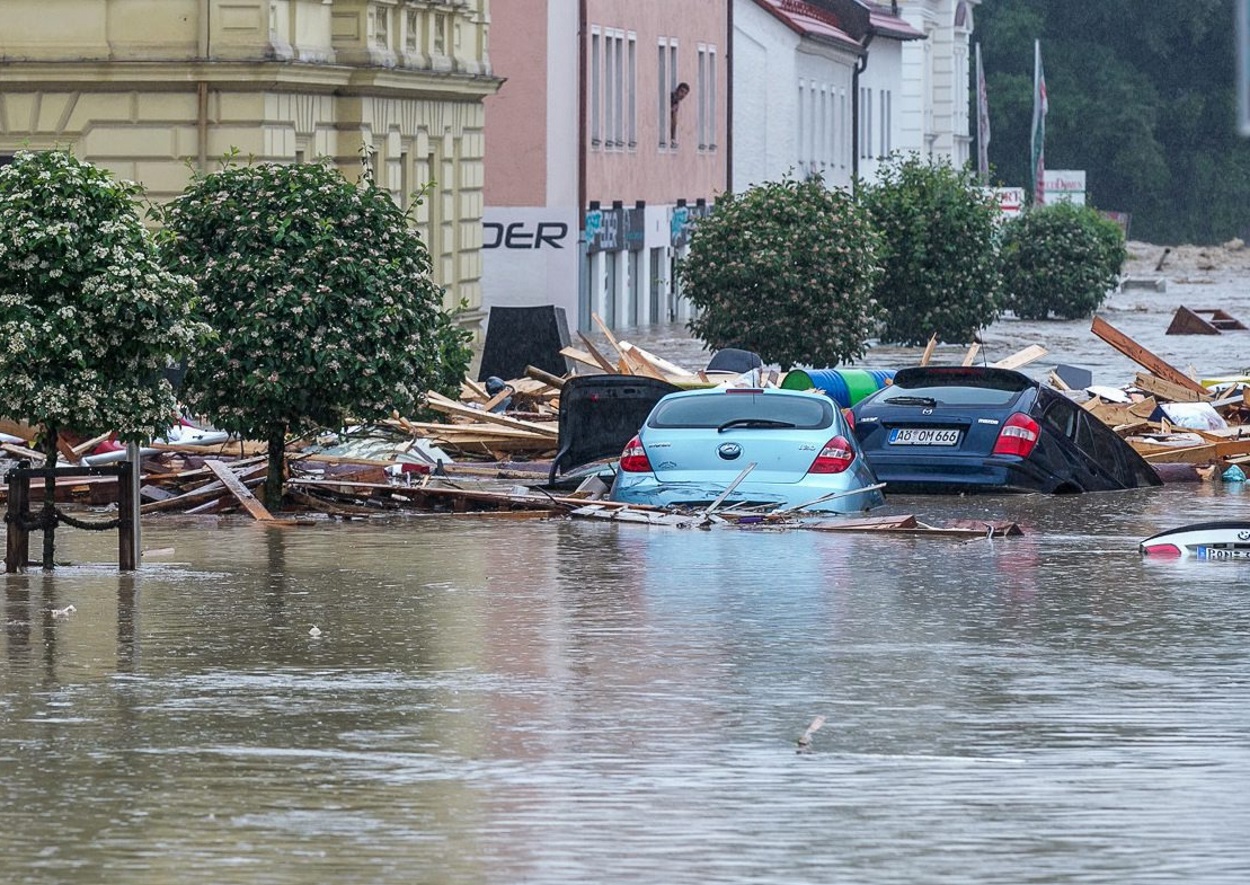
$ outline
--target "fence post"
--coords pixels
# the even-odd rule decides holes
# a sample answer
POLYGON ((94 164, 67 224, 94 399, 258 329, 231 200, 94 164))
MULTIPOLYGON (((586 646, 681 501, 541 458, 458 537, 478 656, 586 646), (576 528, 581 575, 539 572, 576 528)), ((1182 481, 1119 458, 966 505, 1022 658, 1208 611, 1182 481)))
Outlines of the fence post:
POLYGON ((29 518, 29 495, 30 477, 23 472, 18 470, 11 470, 6 476, 8 487, 6 518, 6 554, 5 559, 6 573, 15 573, 26 566, 29 559, 29 531, 26 526, 29 518))

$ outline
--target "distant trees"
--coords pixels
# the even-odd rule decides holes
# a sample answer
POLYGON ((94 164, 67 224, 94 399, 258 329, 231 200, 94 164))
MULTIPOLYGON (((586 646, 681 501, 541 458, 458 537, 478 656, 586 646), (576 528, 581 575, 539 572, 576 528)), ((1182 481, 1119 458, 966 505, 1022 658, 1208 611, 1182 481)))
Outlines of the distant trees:
POLYGON ((924 161, 915 154, 893 156, 882 167, 877 181, 862 186, 861 201, 882 237, 883 246, 879 256, 883 271, 874 292, 886 315, 879 335, 883 341, 911 345, 926 343, 934 334, 941 342, 970 343, 977 332, 997 318, 1000 279, 995 239, 1000 212, 996 201, 979 187, 972 172, 954 169, 948 161, 924 161))
POLYGON ((1250 203, 1250 142, 1236 128, 1234 0, 1202 0, 1169 6, 1167 16, 1135 0, 1102 0, 1092 4, 1067 0, 995 0, 977 7, 975 39, 982 47, 993 136, 988 147, 997 182, 1016 186, 1028 183, 1034 40, 1040 39, 1049 98, 1046 134, 1046 163, 1049 168, 1087 170, 1088 198, 1094 206, 1131 213, 1133 237, 1160 243, 1214 243, 1244 234, 1249 220, 1244 207, 1250 203))
POLYGON ((190 407, 210 415, 220 428, 268 442, 269 472, 265 487, 266 502, 275 509, 281 506, 286 434, 386 417, 394 410, 411 413, 429 388, 456 394, 471 359, 467 333, 455 327, 443 306, 443 290, 431 280, 429 252, 389 194, 368 181, 354 185, 331 167, 319 163, 288 165, 261 163, 200 176, 161 212, 166 260, 170 268, 198 280, 200 293, 199 313, 215 332, 215 342, 190 357, 182 394, 190 407))
POLYGON ((800 182, 791 178, 759 185, 717 201, 715 212, 696 224, 687 257, 677 266, 682 291, 700 311, 687 327, 711 349, 734 347, 756 351, 766 361, 788 368, 794 365, 831 366, 863 356, 867 340, 875 334, 881 312, 872 294, 880 272, 881 240, 866 212, 844 191, 828 189, 818 177, 800 182))

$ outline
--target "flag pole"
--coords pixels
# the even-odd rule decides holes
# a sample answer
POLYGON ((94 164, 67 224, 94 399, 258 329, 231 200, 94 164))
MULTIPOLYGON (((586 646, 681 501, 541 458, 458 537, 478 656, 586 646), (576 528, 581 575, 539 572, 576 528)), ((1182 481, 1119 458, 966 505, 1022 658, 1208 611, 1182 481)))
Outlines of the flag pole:
POLYGON ((1042 205, 1044 201, 1044 157, 1045 119, 1048 109, 1047 94, 1040 50, 1040 40, 1035 40, 1034 102, 1032 128, 1031 155, 1032 200, 1034 205, 1042 205))

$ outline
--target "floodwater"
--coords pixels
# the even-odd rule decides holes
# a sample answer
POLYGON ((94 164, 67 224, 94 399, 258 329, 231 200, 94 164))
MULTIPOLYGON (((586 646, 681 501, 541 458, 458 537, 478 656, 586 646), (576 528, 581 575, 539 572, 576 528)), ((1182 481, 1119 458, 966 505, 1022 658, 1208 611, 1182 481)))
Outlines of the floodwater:
MULTIPOLYGON (((1250 874, 1250 562, 1146 561, 1136 551, 1140 539, 1175 524, 1250 516, 1250 492, 1241 484, 1197 483, 1072 497, 891 498, 886 508, 938 524, 953 518, 1017 521, 1023 536, 968 539, 723 528, 691 530, 581 521, 428 516, 266 528, 242 518, 145 517, 143 568, 119 576, 112 534, 59 531, 57 570, 6 576, 0 658, 0 875, 2 883, 487 883, 1239 883, 1250 874)), ((1177 303, 1250 315, 1243 292, 1220 299, 1126 292, 1103 316, 1180 366, 1223 375, 1250 363, 1241 337, 1169 338, 1160 335, 1177 303)), ((1132 376, 1082 324, 1000 324, 985 335, 991 361, 1035 342, 1114 385, 1132 376)), ((680 360, 680 346, 655 349, 680 360)))

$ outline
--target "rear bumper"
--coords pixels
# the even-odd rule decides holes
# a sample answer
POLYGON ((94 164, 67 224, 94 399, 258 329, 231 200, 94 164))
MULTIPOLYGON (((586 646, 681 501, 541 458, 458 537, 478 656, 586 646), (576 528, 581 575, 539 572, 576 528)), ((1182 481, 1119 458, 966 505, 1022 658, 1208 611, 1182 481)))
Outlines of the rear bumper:
MULTIPOLYGON (((802 512, 850 514, 860 513, 884 505, 882 490, 853 491, 876 483, 871 479, 841 487, 818 486, 807 484, 741 483, 719 506, 719 510, 734 506, 773 509, 807 504, 825 494, 838 493, 839 497, 803 508, 802 512)), ((617 475, 610 493, 610 499, 617 502, 667 508, 699 509, 708 506, 724 492, 725 485, 691 482, 660 482, 651 474, 621 474, 617 475)))
POLYGON ((880 481, 885 482, 889 493, 914 494, 990 493, 1016 492, 1053 493, 1061 483, 1056 477, 1026 460, 1008 457, 939 457, 929 456, 919 460, 913 455, 878 454, 867 456, 867 460, 880 481))

